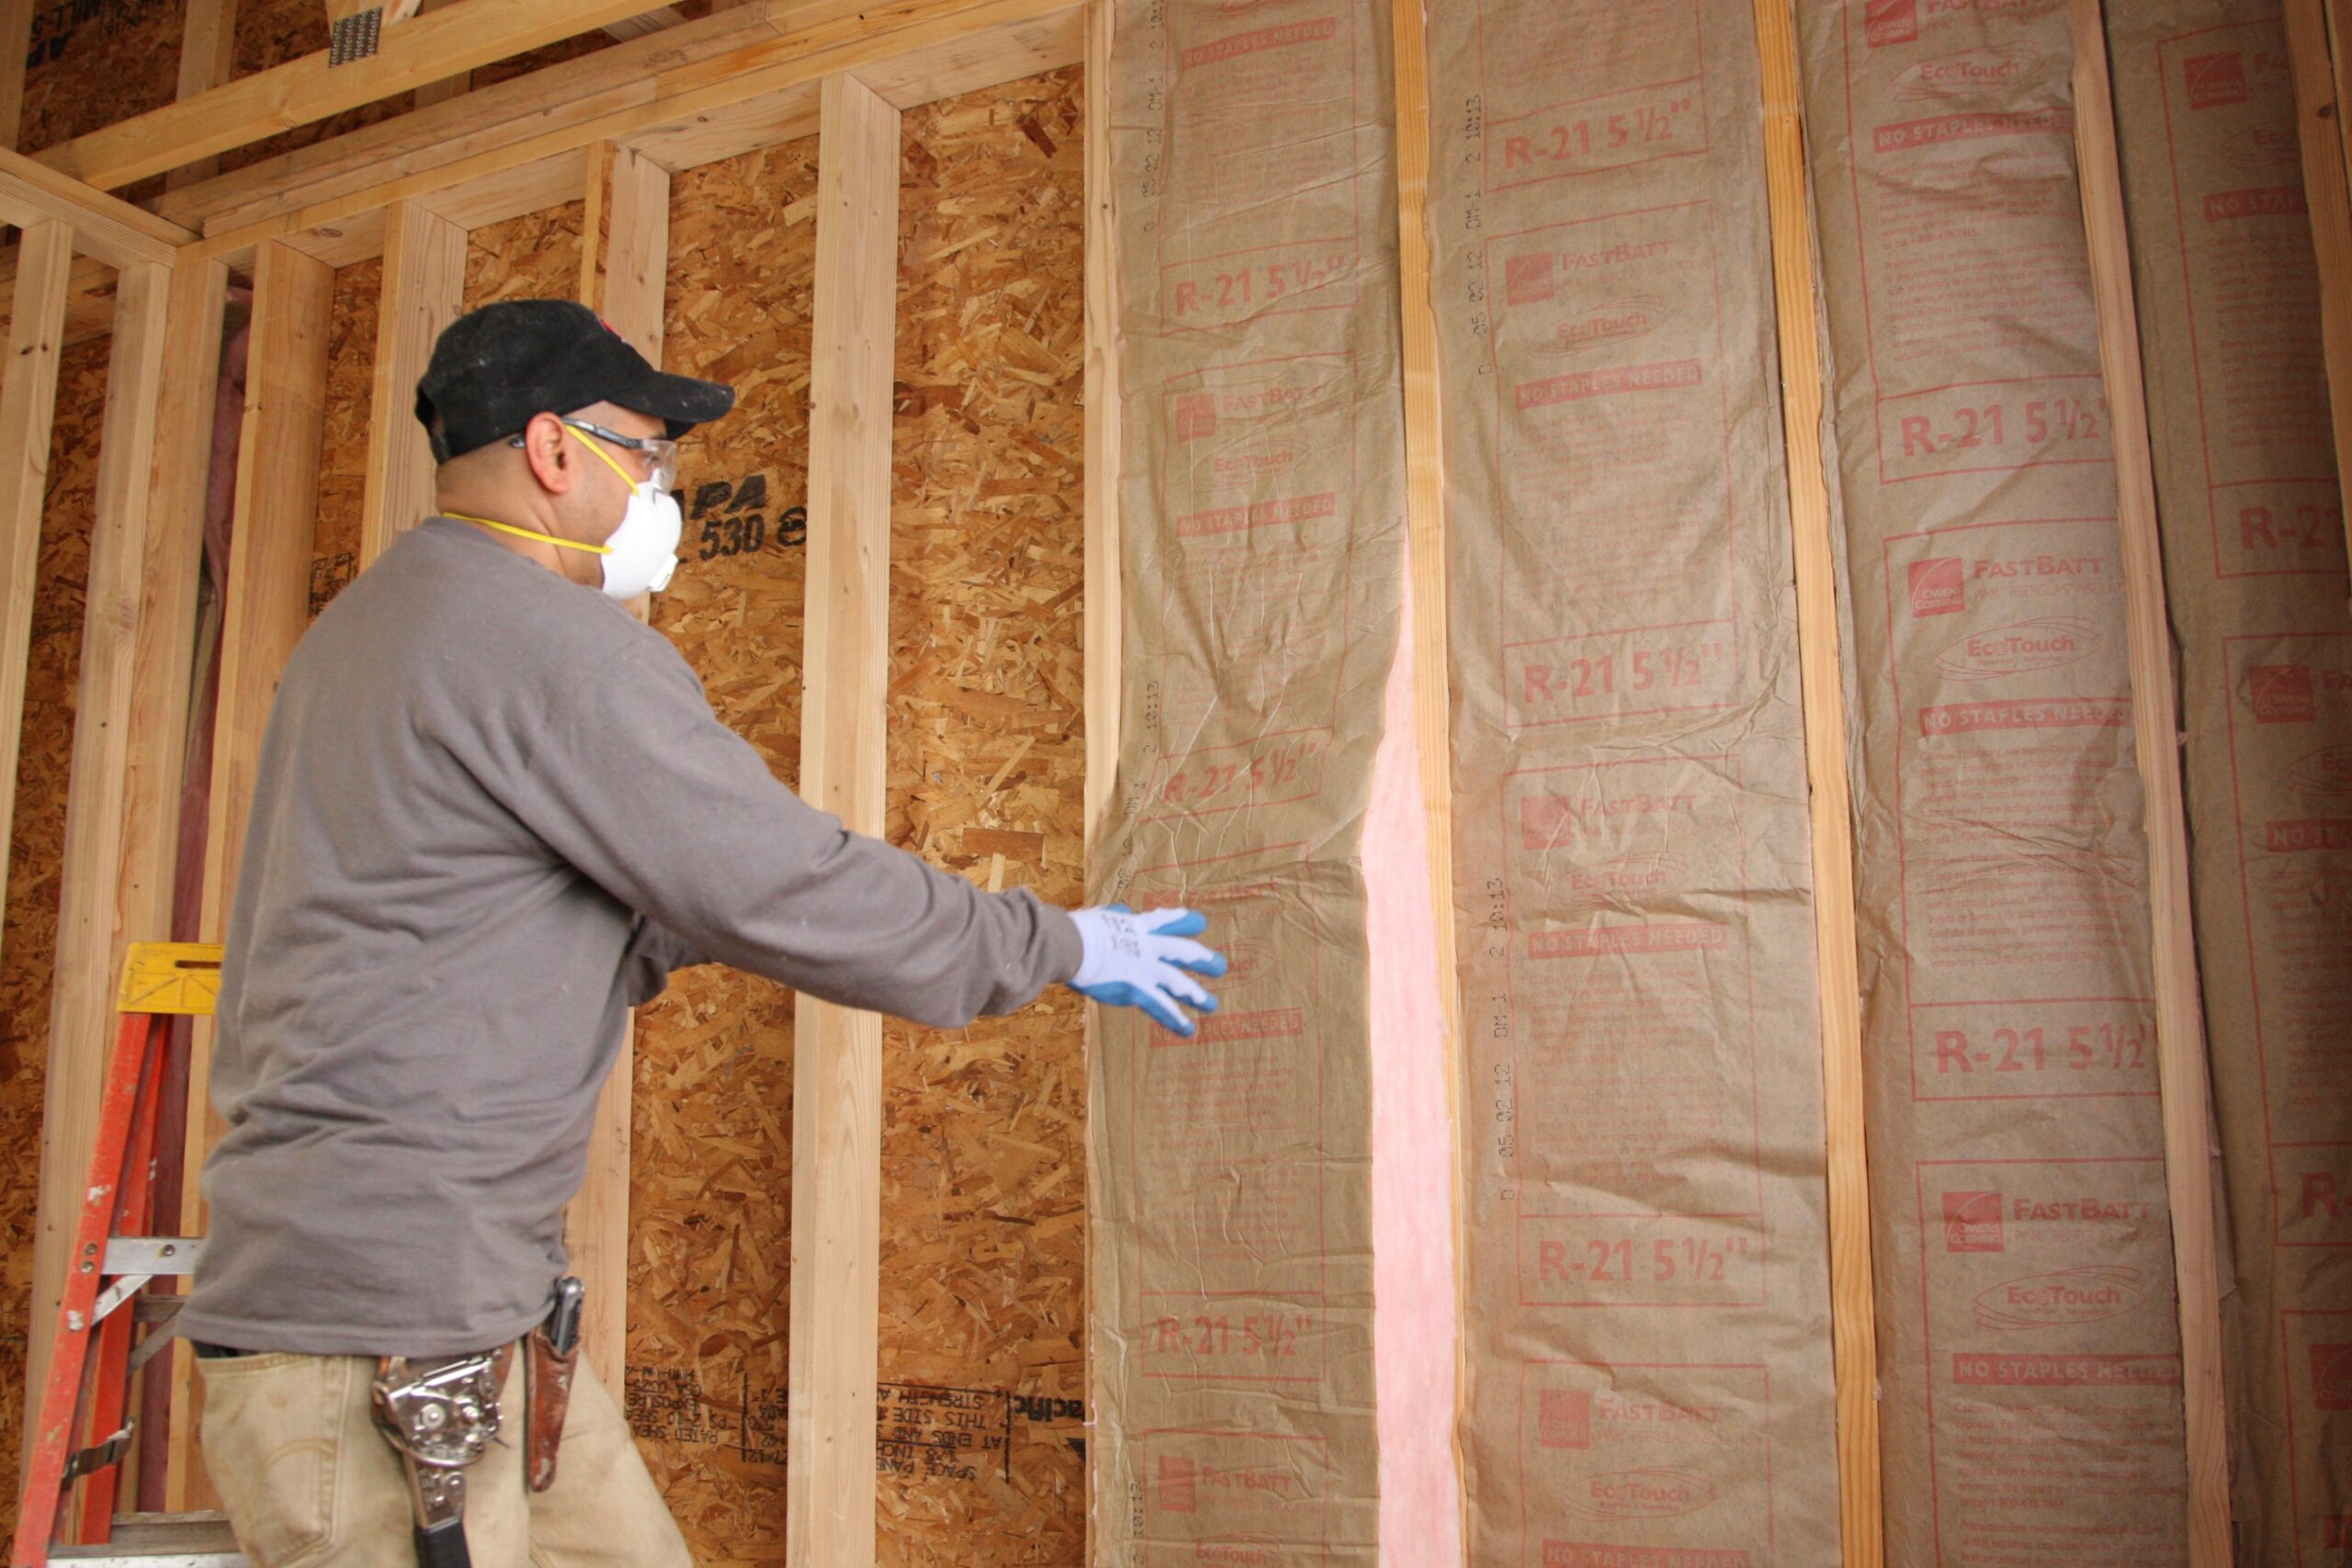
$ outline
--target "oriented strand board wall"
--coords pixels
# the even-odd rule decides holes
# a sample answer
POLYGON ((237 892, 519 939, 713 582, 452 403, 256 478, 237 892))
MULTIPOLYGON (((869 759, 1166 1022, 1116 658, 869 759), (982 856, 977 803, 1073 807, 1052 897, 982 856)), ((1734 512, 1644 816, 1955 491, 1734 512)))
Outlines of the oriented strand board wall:
POLYGON ((2338 1560, 2352 1494, 2344 1455, 2352 1432, 2352 1077, 2346 1008, 2352 999, 2352 619, 2320 335, 2317 268, 2303 192, 2284 37, 2275 0, 2139 0, 2109 7, 2109 19, 2172 617, 2180 642, 2195 908, 2236 1276, 2228 1317, 2240 1557, 2244 1568, 2290 1568, 2338 1560))
MULTIPOLYGON (((184 8, 182 0, 29 0, 34 15, 17 148, 33 152, 170 102, 175 97, 184 8)), ((323 6, 310 2, 323 17, 323 6)))
POLYGON ((2141 785, 2133 754, 2116 495, 2072 137, 2071 48, 2065 0, 1977 6, 1805 0, 1798 7, 1834 374, 1831 380, 1850 611, 1858 874, 1889 1561, 2032 1568, 2109 1568, 2179 1560, 2186 1550, 2181 1373, 2155 1064, 2141 785))
MULTIPOLYGON (((1082 558, 1082 109, 1079 72, 1067 71, 910 112, 904 123, 893 536, 888 836, 989 887, 1023 886, 1065 907, 1083 902, 1082 558)), ((882 1562, 894 1568, 1080 1563, 1086 1506, 1081 1450, 1085 1083, 1082 1002, 1059 987, 1020 1014, 954 1032, 885 1025, 882 1562)))
MULTIPOLYGON (((906 128, 894 533, 890 836, 944 864, 1074 903, 1080 863, 1079 286, 1081 254, 1077 81, 1066 73, 910 113, 906 128)), ((1014 1018, 950 1032, 891 1026, 886 1055, 883 1334, 882 1560, 888 1564, 1078 1564, 1084 1533, 1080 1434, 1083 1094, 1075 998, 1060 996, 1014 1018)), ((627 1411, 691 1543, 706 1564, 781 1562, 791 1154, 792 993, 748 975, 715 968, 686 973, 639 1019, 627 1411)), ((684 561, 654 617, 699 671, 716 709, 789 782, 797 765, 808 378, 816 144, 807 140, 677 175, 673 183, 664 366, 735 383, 738 411, 687 439, 684 460, 684 561)))
POLYGON ((338 269, 333 299, 325 405, 325 431, 321 467, 319 513, 314 537, 310 598, 311 613, 315 616, 356 573, 360 537, 372 398, 373 362, 382 277, 381 260, 371 260, 338 269))
MULTIPOLYGON (((635 1071, 627 1414, 699 1562, 719 1565, 782 1562, 792 1103, 792 992, 731 968, 710 967, 680 974, 666 996, 639 1013, 635 1071)), ((805 551, 803 512, 817 143, 810 138, 676 175, 672 189, 664 368, 730 381, 740 392, 734 413, 689 435, 682 457, 687 546, 670 591, 653 600, 654 623, 697 669, 718 717, 746 737, 784 781, 797 777, 805 551)))
POLYGON ((527 298, 578 299, 582 260, 581 239, 585 203, 576 199, 541 212, 526 214, 472 231, 469 235, 462 309, 469 311, 497 300, 527 298))
MULTIPOLYGON (((5 930, 0 930, 0 1474, 15 1476, 23 1422, 24 1363, 28 1332, 54 1333, 55 1324, 28 1324, 32 1250, 68 769, 72 747, 98 439, 102 428, 108 342, 102 340, 65 349, 60 370, 34 610, 6 902, 5 930)), ((0 1498, 0 1527, 13 1532, 17 1497, 13 1483, 0 1498)))

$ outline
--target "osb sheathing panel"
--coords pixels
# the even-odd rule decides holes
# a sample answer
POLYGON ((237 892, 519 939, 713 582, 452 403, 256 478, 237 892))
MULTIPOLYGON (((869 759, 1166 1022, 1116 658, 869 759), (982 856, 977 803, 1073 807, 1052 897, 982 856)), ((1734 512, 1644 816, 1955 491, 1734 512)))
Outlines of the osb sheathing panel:
MULTIPOLYGON (((0 953, 0 1474, 15 1476, 21 1427, 41 1119, 67 790, 99 435, 103 423, 108 343, 97 341, 65 349, 62 357, 33 613, 17 794, 0 953)), ((0 1516, 13 1531, 17 1497, 12 1484, 0 1500, 0 1516)))
MULTIPOLYGON (((887 833, 987 886, 1028 886, 1051 903, 1082 903, 1082 110, 1079 73, 1071 70, 910 113, 904 126, 891 564, 892 636, 887 833)), ((1027 1010, 957 1032, 886 1024, 881 1365, 883 1397, 882 1562, 909 1567, 1080 1562, 1083 1547, 1082 1372, 1085 1073, 1080 1001, 1058 987, 1027 1010), (901 1384, 961 1390, 922 1416, 901 1384)))
MULTIPOLYGON (((712 967, 681 973, 666 996, 639 1015, 634 1104, 627 1409, 646 1456, 698 1559, 705 1565, 781 1562, 783 1557, 786 1332, 790 1235, 792 993, 737 970, 712 967)), ((664 355, 668 370, 729 380, 740 392, 734 413, 689 435, 681 454, 688 547, 670 590, 654 600, 654 622, 698 671, 718 717, 749 739, 782 780, 797 779, 805 558, 795 508, 804 501, 817 147, 812 138, 697 169, 673 182, 664 355)))
MULTIPOLYGON (((905 130, 892 562, 893 626, 888 833, 977 880, 1076 902, 1080 872, 1080 331, 1081 243, 1078 83, 1063 73, 910 114, 905 130)), ((962 1032, 891 1026, 886 1034, 882 1314, 881 1561, 887 1564, 1077 1564, 1083 1550, 1080 1392, 1083 1086, 1078 1009, 1067 995, 962 1032)), ((781 1562, 790 1202, 791 993, 753 977, 716 968, 685 974, 639 1021, 634 1134, 628 1415, 690 1542, 706 1564, 781 1562)), ((700 671, 716 709, 789 782, 797 763, 808 344, 816 146, 805 141, 679 175, 673 189, 665 367, 734 382, 738 412, 684 443, 685 558, 654 620, 700 671)))
POLYGON ((471 231, 468 238, 463 308, 469 310, 498 300, 528 298, 578 298, 584 202, 576 200, 537 213, 528 214, 471 231))
MULTIPOLYGON (((17 147, 33 152, 169 103, 175 97, 184 9, 181 0, 36 0, 17 147)), ((309 1, 323 18, 323 6, 309 1)))
POLYGON ((333 297, 325 407, 325 420, 311 579, 310 609, 314 617, 355 574, 359 547, 372 401, 373 358, 382 278, 381 262, 373 259, 338 270, 333 297))

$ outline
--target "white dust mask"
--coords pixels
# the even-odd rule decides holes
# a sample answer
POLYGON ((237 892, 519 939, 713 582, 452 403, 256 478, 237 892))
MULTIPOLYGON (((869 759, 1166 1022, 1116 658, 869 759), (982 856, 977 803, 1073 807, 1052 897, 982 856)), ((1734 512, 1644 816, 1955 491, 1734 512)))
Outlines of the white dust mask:
POLYGON ((676 551, 683 535, 683 515, 677 500, 651 478, 640 483, 631 480, 626 469, 594 438, 566 423, 567 428, 630 485, 630 496, 620 524, 605 541, 602 552, 603 592, 621 602, 666 589, 677 564, 676 551))
POLYGON ((603 591, 607 597, 623 601, 666 589, 677 564, 676 553, 683 533, 683 516, 676 498, 650 481, 633 488, 621 524, 607 539, 602 561, 603 591))

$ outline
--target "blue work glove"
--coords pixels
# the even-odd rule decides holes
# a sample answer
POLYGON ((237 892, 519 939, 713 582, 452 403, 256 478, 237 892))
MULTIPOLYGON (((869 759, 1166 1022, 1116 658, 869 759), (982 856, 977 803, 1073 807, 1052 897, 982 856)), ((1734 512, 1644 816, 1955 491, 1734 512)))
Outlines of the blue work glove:
POLYGON ((1225 956, 1191 938, 1205 931, 1207 921, 1201 913, 1181 908, 1158 909, 1139 916, 1122 904, 1071 911, 1084 944, 1080 967, 1069 984, 1082 995, 1105 1005, 1140 1008, 1166 1029, 1188 1038, 1195 1032, 1194 1024, 1177 1005, 1180 1001, 1204 1014, 1217 1010, 1217 999, 1191 976, 1197 975, 1214 977, 1227 972, 1225 956))

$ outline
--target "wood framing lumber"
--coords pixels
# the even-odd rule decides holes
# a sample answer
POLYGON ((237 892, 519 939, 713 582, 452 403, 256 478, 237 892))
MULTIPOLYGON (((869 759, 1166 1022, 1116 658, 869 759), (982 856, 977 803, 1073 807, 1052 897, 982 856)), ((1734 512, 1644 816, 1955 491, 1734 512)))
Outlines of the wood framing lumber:
POLYGON ((1396 57, 1397 164, 1403 367, 1407 458, 1408 567, 1411 583, 1418 748, 1428 830, 1429 872, 1436 918, 1441 1013, 1450 1055, 1460 1010, 1453 913, 1451 705, 1446 672, 1451 668, 1446 618, 1447 589, 1443 501, 1442 428, 1431 259, 1426 214, 1430 149, 1425 20, 1420 8, 1403 4, 1392 11, 1396 57))
POLYGON ((605 141, 587 148, 587 180, 584 216, 582 299, 616 332, 658 367, 662 350, 664 288, 667 274, 670 173, 631 148, 605 141))
POLYGON ((400 202, 389 209, 373 370, 368 465, 365 477, 359 562, 362 569, 379 558, 395 538, 425 517, 433 503, 435 461, 413 411, 415 389, 441 332, 461 312, 468 239, 464 229, 414 202, 400 202))
POLYGON ((2352 544, 2352 129, 2346 126, 2352 67, 2352 2, 2332 0, 2282 0, 2282 13, 2296 99, 2305 197, 2317 259, 2323 345, 2332 407, 2332 422, 2344 525, 2352 544))
MULTIPOLYGON (((311 558, 315 530, 334 280, 333 269, 288 246, 266 243, 255 255, 253 311, 228 574, 224 592, 221 668, 214 726, 210 806, 199 926, 203 941, 222 941, 233 896, 267 716, 285 662, 307 626, 311 558)), ((209 1103, 210 1027, 199 1020, 191 1054, 183 1222, 196 1235, 205 1228, 199 1171, 219 1129, 209 1103)), ((172 1507, 185 1509, 195 1495, 193 1367, 184 1357, 174 1386, 172 1507)))
POLYGON ((437 104, 229 172, 158 199, 157 211, 173 221, 218 232, 383 181, 389 169, 417 173, 435 156, 453 159, 523 135, 552 130, 628 103, 650 101, 658 73, 775 34, 764 6, 717 21, 700 21, 666 34, 557 64, 472 92, 461 109, 437 104))
MULTIPOLYGON (((28 1412, 46 1385, 52 1327, 63 1292, 100 1111, 119 962, 130 941, 157 935, 159 914, 168 919, 168 883, 157 897, 151 863, 131 882, 126 851, 153 827, 138 814, 162 814, 175 822, 177 773, 172 770, 168 797, 149 794, 160 781, 150 771, 134 798, 131 771, 142 651, 152 678, 157 673, 142 613, 158 583, 149 583, 151 479, 159 425, 172 270, 157 263, 135 263, 120 275, 98 460, 61 869, 61 891, 43 1093, 27 1392, 28 1412)), ((192 617, 197 586, 191 572, 176 582, 192 617)))
POLYGON ((14 151, 19 146, 24 96, 25 65, 29 52, 33 20, 37 6, 35 0, 0 0, 0 148, 14 151))
MULTIPOLYGON (((5 379, 0 379, 0 825, 13 821, 32 611, 37 587, 39 547, 46 491, 62 334, 74 234, 66 221, 49 218, 31 223, 23 232, 10 321, 5 379)), ((0 886, 5 886, 9 845, 0 840, 0 886)))
MULTIPOLYGON (((1119 502, 1122 403, 1117 355, 1119 296, 1111 114, 1114 0, 1092 0, 1086 10, 1084 52, 1085 136, 1083 531, 1085 774, 1083 788, 1085 883, 1090 894, 1107 858, 1102 848, 1116 795, 1123 697, 1124 544, 1119 502)), ((1101 1480, 1097 1452, 1090 1446, 1086 1460, 1085 1562, 1094 1562, 1094 1511, 1101 1480)), ((1099 1358, 1086 1359, 1086 1408, 1103 1409, 1099 1358)), ((1099 1009, 1086 1011, 1086 1049, 1090 1055, 1102 1047, 1099 1009)), ((1093 1244, 1086 1248, 1086 1300, 1095 1300, 1093 1244)))
POLYGON ((167 937, 178 872, 178 820, 195 659, 198 583, 203 569, 203 540, 229 275, 220 262, 198 261, 172 269, 159 413, 150 471, 146 551, 133 663, 121 903, 126 935, 134 941, 167 937))
POLYGON ((1884 1559, 1871 1228, 1864 1123, 1865 1107, 1850 792, 1832 512, 1822 441, 1824 387, 1814 282, 1815 265, 1794 24, 1790 0, 1755 0, 1763 92, 1765 152, 1795 578, 1801 688, 1808 774, 1817 984, 1820 1004, 1829 1218, 1832 1348, 1837 1405, 1841 1536, 1845 1568, 1878 1568, 1884 1559))
MULTIPOLYGON (((70 271, 62 341, 63 347, 109 334, 114 326, 114 287, 118 269, 92 256, 76 254, 70 271)), ((11 293, 16 271, 16 253, 13 246, 0 257, 0 302, 5 302, 11 293)))
POLYGON ((197 238, 190 231, 12 152, 0 150, 0 220, 26 227, 46 219, 62 219, 72 226, 83 252, 117 267, 136 261, 173 264, 176 247, 197 238))
MULTIPOLYGON (((187 100, 228 83, 233 76, 236 0, 186 0, 175 99, 187 100)), ((165 182, 167 190, 201 182, 218 172, 218 155, 202 158, 171 172, 165 182)))
POLYGON ((673 172, 814 130, 819 83, 830 73, 851 73, 900 109, 1078 62, 1083 6, 1078 0, 899 0, 871 10, 863 21, 831 23, 660 76, 656 97, 414 173, 394 171, 388 180, 233 229, 209 228, 197 254, 239 257, 263 240, 284 240, 337 265, 375 254, 381 241, 364 232, 368 218, 393 200, 419 199, 469 227, 494 220, 575 194, 579 150, 601 139, 623 141, 673 172), (505 183, 537 169, 548 183, 505 183))
POLYGON ((2135 742, 2145 802, 2158 1069, 2179 1314, 2187 1438, 2188 1559, 2191 1568, 2224 1568, 2232 1560, 2227 1429, 2222 1381, 2221 1311, 2211 1156, 2209 1081, 2188 880, 2188 847, 2179 752, 2179 722, 2130 254, 2100 0, 2068 0, 2074 46, 2075 122, 2083 207, 2109 412, 2127 612, 2135 742))
POLYGON ((81 136, 42 153, 44 164, 99 188, 111 190, 238 146, 628 18, 640 10, 644 0, 570 0, 560 6, 532 0, 466 0, 387 31, 375 55, 334 67, 325 50, 81 136))
POLYGON ((1118 378, 1118 298, 1109 101, 1111 94, 1110 42, 1114 26, 1111 0, 1097 0, 1088 7, 1086 49, 1084 466, 1084 541, 1086 762, 1084 819, 1090 858, 1107 825, 1106 815, 1114 797, 1121 719, 1122 554, 1119 506, 1121 395, 1118 378))
MULTIPOLYGON (((1399 272, 1406 467, 1407 552, 1415 722, 1432 923, 1439 1038, 1431 1043, 1445 1057, 1444 1076, 1450 1096, 1463 1078, 1459 1032, 1460 981, 1453 903, 1455 833, 1452 815, 1452 722, 1442 404, 1432 265, 1427 214, 1430 152, 1426 19, 1420 5, 1393 6, 1399 272)), ((1462 1431, 1464 1393, 1472 1386, 1465 1338, 1456 1335, 1453 1429, 1462 1431)), ((1464 1258, 1464 1216, 1458 1187, 1453 1195, 1453 1258, 1464 1258)), ((1468 1322, 1470 1276, 1457 1267, 1455 1321, 1468 1322)), ((1470 1539, 1469 1498, 1460 1495, 1463 1540, 1470 1539)), ((1448 1106, 1448 1123, 1459 1125, 1458 1107, 1448 1106)))
POLYGON ((607 24, 603 30, 611 37, 625 41, 644 37, 683 25, 687 19, 673 6, 664 6, 618 22, 607 24))
MULTIPOLYGON (((581 298, 658 367, 662 356, 663 290, 667 274, 669 177, 666 172, 626 148, 601 142, 588 151, 581 298)), ((609 1390, 625 1387, 634 1033, 632 1029, 598 1100, 582 1186, 567 1211, 564 1235, 572 1270, 587 1286, 582 1340, 588 1363, 609 1390)), ((647 604, 642 597, 630 606, 644 619, 647 604)))
MULTIPOLYGON (((879 833, 884 812, 893 356, 896 302, 899 112, 855 77, 834 75, 822 82, 808 472, 808 525, 800 792, 856 832, 879 833)), ((876 1559, 875 1453, 878 1364, 881 1078, 881 1018, 820 1002, 804 994, 797 998, 795 1064, 786 1538, 789 1568, 872 1568, 876 1559)))

